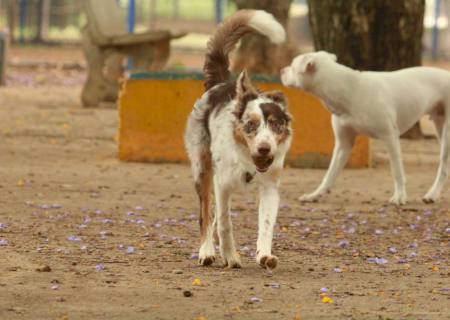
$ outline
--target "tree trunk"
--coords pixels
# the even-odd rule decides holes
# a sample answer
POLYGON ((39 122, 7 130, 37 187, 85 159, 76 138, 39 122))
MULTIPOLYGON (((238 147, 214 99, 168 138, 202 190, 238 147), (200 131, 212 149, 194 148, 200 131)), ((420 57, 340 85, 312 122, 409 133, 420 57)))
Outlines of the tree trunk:
MULTIPOLYGON (((251 34, 246 36, 242 39, 241 44, 236 53, 232 69, 235 71, 239 71, 245 68, 251 73, 255 73, 278 74, 281 68, 289 64, 293 57, 297 54, 296 50, 292 48, 287 44, 276 46, 272 44, 266 37, 256 34, 251 34)), ((271 13, 286 29, 289 15, 289 11, 292 0, 233 0, 239 9, 261 9, 271 13)))
MULTIPOLYGON (((359 70, 386 71, 391 71, 409 67, 421 65, 423 22, 426 0, 309 0, 309 17, 316 50, 325 50, 336 54, 340 63, 359 70)), ((422 136, 419 122, 402 136, 409 138, 418 138, 422 136)))

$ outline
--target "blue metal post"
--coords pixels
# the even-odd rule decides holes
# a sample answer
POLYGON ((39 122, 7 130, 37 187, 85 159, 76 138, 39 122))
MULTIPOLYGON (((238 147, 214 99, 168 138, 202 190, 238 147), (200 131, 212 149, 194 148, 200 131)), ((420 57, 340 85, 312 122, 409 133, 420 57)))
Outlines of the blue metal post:
POLYGON ((215 13, 216 23, 218 24, 222 22, 224 17, 224 12, 223 0, 216 0, 215 3, 215 13))
POLYGON ((439 33, 438 20, 440 16, 441 0, 435 0, 434 24, 433 28, 432 39, 432 56, 433 60, 436 60, 438 55, 439 41, 439 33))
POLYGON ((129 0, 128 17, 128 31, 129 33, 133 33, 135 28, 136 8, 136 4, 135 0, 129 0))
MULTIPOLYGON (((27 12, 27 0, 20 0, 20 28, 19 33, 20 31, 19 37, 20 43, 23 44, 24 44, 25 40, 25 27, 27 12)), ((13 30, 10 31, 13 32, 13 30)))
MULTIPOLYGON (((129 0, 128 15, 128 32, 130 33, 134 33, 135 28, 136 8, 136 4, 135 0, 129 0)), ((128 70, 131 70, 133 67, 133 62, 131 58, 128 58, 128 60, 127 64, 128 70)))

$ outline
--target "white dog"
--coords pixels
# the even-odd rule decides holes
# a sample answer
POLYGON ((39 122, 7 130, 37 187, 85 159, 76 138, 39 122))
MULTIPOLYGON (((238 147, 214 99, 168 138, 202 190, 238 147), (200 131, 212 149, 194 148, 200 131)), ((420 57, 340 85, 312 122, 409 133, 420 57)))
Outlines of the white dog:
POLYGON ((317 53, 304 54, 295 58, 290 66, 282 70, 281 78, 284 85, 301 88, 319 97, 332 114, 332 125, 335 137, 335 145, 330 166, 322 182, 314 192, 299 197, 303 201, 316 201, 332 187, 338 174, 345 166, 357 134, 362 134, 382 140, 386 145, 395 182, 395 192, 390 202, 397 205, 404 204, 407 200, 405 185, 405 176, 403 167, 399 136, 413 126, 424 114, 429 113, 435 124, 441 145, 440 164, 435 182, 423 198, 424 203, 432 203, 438 199, 448 175, 448 163, 450 143, 450 73, 442 70, 425 67, 416 67, 393 72, 362 72, 354 70, 337 63, 335 55, 322 51, 317 53))
POLYGON ((253 87, 246 72, 241 73, 236 83, 230 80, 228 54, 243 35, 256 31, 268 37, 275 43, 283 42, 285 38, 284 29, 271 15, 263 11, 246 10, 238 12, 225 21, 217 30, 209 42, 204 67, 206 92, 196 103, 188 121, 185 136, 185 144, 191 161, 193 174, 200 203, 200 219, 201 245, 199 255, 199 264, 209 265, 215 261, 215 252, 213 236, 216 223, 220 245, 220 252, 226 266, 233 268, 242 267, 234 242, 230 214, 230 196, 253 181, 259 186, 260 203, 259 208, 259 227, 257 245, 257 262, 264 268, 272 269, 276 267, 278 259, 271 253, 273 231, 279 204, 278 184, 285 156, 290 146, 291 138, 290 118, 284 96, 279 92, 271 92, 261 93, 253 87), (210 211, 210 196, 213 183, 216 203, 216 215, 214 223, 210 211))

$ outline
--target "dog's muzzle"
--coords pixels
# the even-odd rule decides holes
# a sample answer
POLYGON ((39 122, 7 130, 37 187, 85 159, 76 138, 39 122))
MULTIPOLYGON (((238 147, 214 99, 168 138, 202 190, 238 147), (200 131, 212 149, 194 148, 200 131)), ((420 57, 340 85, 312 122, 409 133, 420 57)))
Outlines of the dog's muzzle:
POLYGON ((262 173, 267 171, 272 163, 273 163, 274 158, 271 156, 263 156, 265 157, 259 156, 256 156, 252 157, 254 163, 256 167, 257 171, 262 173))

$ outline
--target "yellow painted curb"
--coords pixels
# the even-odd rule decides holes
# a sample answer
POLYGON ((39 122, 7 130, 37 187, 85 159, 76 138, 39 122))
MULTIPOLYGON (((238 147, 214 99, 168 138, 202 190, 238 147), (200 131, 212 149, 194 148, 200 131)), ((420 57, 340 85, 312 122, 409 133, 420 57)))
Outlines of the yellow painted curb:
MULTIPOLYGON (((203 81, 190 79, 178 80, 144 79, 131 79, 124 83, 119 99, 120 113, 119 142, 119 158, 124 161, 177 162, 187 162, 187 157, 184 147, 183 136, 187 118, 195 102, 204 92, 203 81)), ((290 111, 293 116, 293 123, 294 137, 291 149, 287 159, 287 164, 297 167, 324 168, 328 166, 334 145, 334 140, 329 113, 316 98, 300 90, 287 88, 278 83, 255 83, 263 90, 279 90, 284 92, 288 98, 290 111)), ((349 162, 349 167, 358 168, 370 166, 370 146, 368 137, 358 137, 349 162)))

